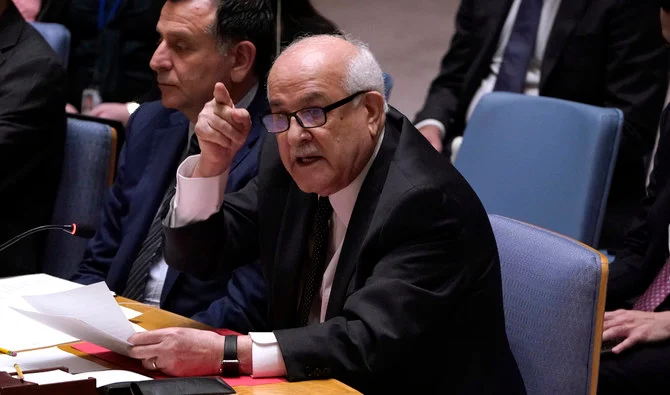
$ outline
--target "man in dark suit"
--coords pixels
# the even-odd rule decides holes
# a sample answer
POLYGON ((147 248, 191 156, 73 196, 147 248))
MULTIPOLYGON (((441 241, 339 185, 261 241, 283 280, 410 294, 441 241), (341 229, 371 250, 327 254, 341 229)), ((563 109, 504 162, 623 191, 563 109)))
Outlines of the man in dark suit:
POLYGON ((600 247, 605 248, 621 246, 624 231, 632 218, 636 205, 644 193, 646 169, 645 159, 652 151, 667 84, 667 54, 659 31, 657 0, 499 0, 462 0, 456 19, 456 31, 448 51, 442 61, 440 72, 431 85, 425 104, 416 117, 416 126, 438 150, 450 156, 452 140, 462 135, 468 119, 482 95, 492 91, 507 91, 552 97, 599 106, 620 108, 624 113, 624 126, 621 146, 613 178, 600 247))
MULTIPOLYGON (((640 208, 626 237, 625 247, 611 264, 607 292, 607 311, 604 319, 603 346, 608 346, 601 356, 598 395, 656 394, 670 387, 670 258, 670 127, 670 107, 666 107, 661 120, 661 132, 647 194, 640 204, 640 208)), ((670 0, 662 0, 660 18, 664 38, 670 43, 670 0)))
POLYGON ((203 276, 225 271, 250 258, 260 258, 269 290, 269 323, 274 332, 255 332, 246 337, 222 336, 206 331, 170 328, 133 335, 131 356, 142 359, 145 367, 176 375, 221 374, 226 375, 287 376, 289 380, 337 378, 365 393, 406 391, 463 394, 519 394, 526 393, 505 333, 499 260, 493 233, 480 201, 459 173, 426 142, 406 118, 392 108, 387 116, 382 71, 366 46, 333 36, 315 36, 293 43, 276 61, 267 79, 271 112, 262 118, 267 129, 277 137, 265 140, 258 176, 239 192, 220 197, 221 210, 205 210, 199 202, 217 192, 195 187, 199 180, 225 180, 228 166, 251 123, 247 111, 235 109, 224 87, 218 83, 214 100, 206 105, 195 128, 203 151, 200 156, 187 159, 178 172, 177 203, 166 219, 166 258, 169 265, 203 276))
MULTIPOLYGON (((64 108, 66 91, 66 78, 65 71, 57 56, 36 30, 24 20, 12 2, 8 0, 0 0, 0 243, 31 228, 49 223, 61 170, 66 125, 64 108)), ((39 272, 44 240, 42 235, 35 235, 21 241, 0 253, 0 277, 39 272)))
POLYGON ((246 264, 231 276, 230 271, 202 281, 166 266, 163 259, 160 219, 169 208, 169 203, 174 193, 174 175, 179 164, 186 156, 197 153, 197 139, 192 130, 204 105, 212 96, 215 84, 220 81, 227 86, 237 107, 242 107, 255 116, 251 131, 232 160, 227 182, 214 187, 222 193, 241 189, 258 171, 258 157, 264 134, 259 117, 267 108, 263 80, 271 63, 274 31, 272 11, 264 1, 226 0, 217 12, 217 2, 209 0, 166 1, 157 28, 161 36, 161 42, 151 60, 162 94, 162 101, 143 104, 129 121, 126 142, 119 161, 117 178, 106 200, 100 226, 94 239, 90 242, 80 267, 73 280, 86 284, 105 280, 111 289, 118 293, 218 327, 225 327, 243 332, 264 327, 266 298, 260 265, 249 260, 238 263, 246 264))

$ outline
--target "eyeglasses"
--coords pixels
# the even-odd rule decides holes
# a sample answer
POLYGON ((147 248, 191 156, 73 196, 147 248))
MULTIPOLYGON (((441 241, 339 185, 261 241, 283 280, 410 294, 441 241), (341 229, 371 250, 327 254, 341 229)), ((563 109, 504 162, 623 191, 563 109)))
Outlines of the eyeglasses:
POLYGON ((323 126, 327 121, 326 114, 331 111, 344 105, 350 102, 358 95, 369 92, 366 90, 364 91, 359 91, 343 99, 324 107, 310 107, 304 108, 292 113, 269 113, 261 117, 262 122, 268 132, 274 134, 280 133, 289 129, 291 118, 295 117, 299 125, 304 128, 313 128, 323 126))

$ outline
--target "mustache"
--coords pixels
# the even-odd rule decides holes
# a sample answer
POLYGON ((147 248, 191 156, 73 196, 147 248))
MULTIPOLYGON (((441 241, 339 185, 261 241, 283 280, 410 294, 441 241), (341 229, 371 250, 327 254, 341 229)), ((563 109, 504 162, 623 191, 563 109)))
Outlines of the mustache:
POLYGON ((313 144, 306 144, 304 145, 298 146, 292 149, 291 152, 294 157, 304 157, 317 156, 321 156, 321 155, 317 147, 313 144))

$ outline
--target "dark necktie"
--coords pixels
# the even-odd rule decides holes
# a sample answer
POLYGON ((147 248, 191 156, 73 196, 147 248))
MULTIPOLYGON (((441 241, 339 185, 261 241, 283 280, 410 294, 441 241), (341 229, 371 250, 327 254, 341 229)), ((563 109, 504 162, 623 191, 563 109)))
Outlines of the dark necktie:
POLYGON ((306 261, 307 268, 298 310, 298 326, 307 326, 314 297, 321 284, 326 265, 327 251, 329 239, 329 223, 332 212, 332 208, 328 197, 320 197, 318 202, 313 224, 312 233, 308 249, 308 255, 306 261))
MULTIPOLYGON (((172 175, 172 181, 162 200, 145 239, 130 271, 126 285, 122 296, 135 300, 140 301, 144 298, 145 290, 150 268, 162 258, 162 220, 169 213, 170 203, 175 193, 175 177, 172 175)), ((189 142, 189 146, 186 154, 182 156, 180 162, 189 156, 199 153, 198 139, 194 133, 189 142)))
POLYGON ((542 8, 543 4, 543 0, 522 0, 515 20, 514 25, 504 52, 503 58, 494 89, 494 91, 505 91, 519 93, 523 93, 524 89, 527 72, 534 52, 542 8))

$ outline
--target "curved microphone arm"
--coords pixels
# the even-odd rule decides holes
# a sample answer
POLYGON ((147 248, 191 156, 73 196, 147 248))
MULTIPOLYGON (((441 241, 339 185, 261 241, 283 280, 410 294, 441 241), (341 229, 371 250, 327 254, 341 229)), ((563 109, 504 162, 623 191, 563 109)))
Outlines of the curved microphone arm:
POLYGON ((72 224, 70 225, 46 225, 37 227, 24 232, 14 237, 0 246, 0 251, 2 251, 25 237, 40 231, 47 230, 53 230, 51 229, 61 230, 68 233, 72 235, 77 235, 77 224, 72 224))

